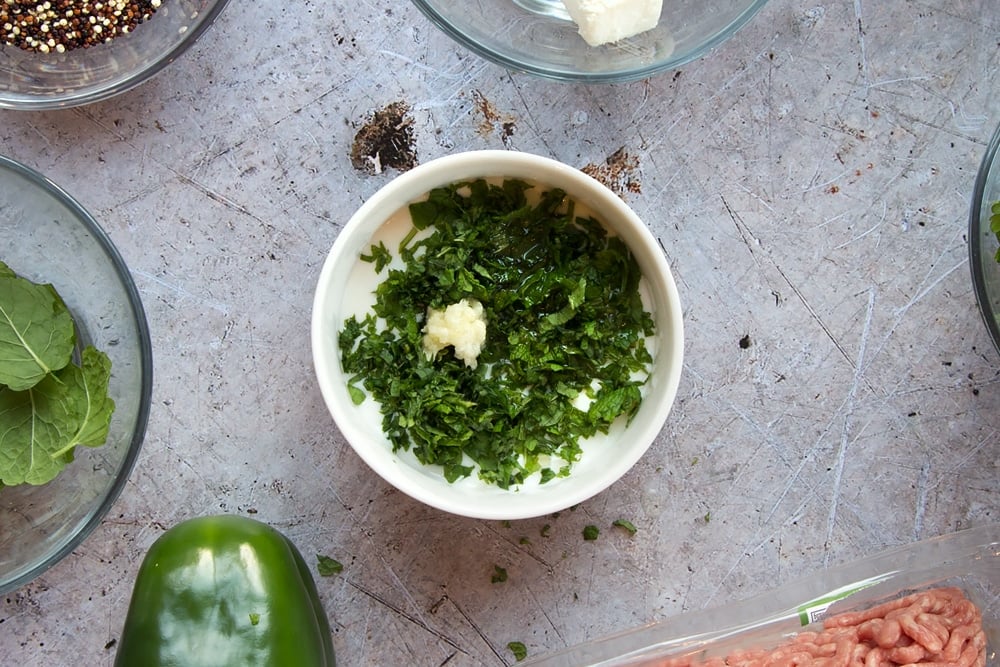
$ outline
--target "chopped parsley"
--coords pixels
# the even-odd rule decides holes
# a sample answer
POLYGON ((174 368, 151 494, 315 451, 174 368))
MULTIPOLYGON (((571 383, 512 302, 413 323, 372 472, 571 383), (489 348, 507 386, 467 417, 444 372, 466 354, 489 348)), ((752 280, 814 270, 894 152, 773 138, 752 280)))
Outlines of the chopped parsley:
POLYGON ((637 531, 636 526, 631 522, 625 519, 618 519, 613 522, 613 526, 622 528, 627 531, 630 535, 634 535, 637 531))
POLYGON ((320 576, 327 577, 340 573, 343 569, 342 563, 326 555, 317 554, 317 569, 320 576))
POLYGON ((491 583, 501 583, 506 582, 508 578, 508 574, 505 568, 498 565, 494 565, 494 571, 491 577, 491 583))
POLYGON ((527 649, 524 643, 517 641, 512 641, 507 644, 507 648, 512 652, 517 662, 521 662, 527 658, 527 649))
POLYGON ((594 525, 587 525, 583 530, 583 538, 588 541, 592 541, 597 540, 600 532, 598 527, 594 525))
MULTIPOLYGON (((389 268, 376 290, 372 313, 347 319, 339 334, 339 348, 352 399, 359 404, 370 396, 380 403, 383 429, 395 451, 410 449, 421 463, 440 465, 449 483, 476 473, 481 480, 505 488, 522 483, 536 472, 542 483, 567 475, 581 454, 580 441, 608 430, 618 418, 629 420, 637 413, 652 359, 645 340, 655 332, 652 317, 643 307, 638 288, 642 272, 622 239, 609 235, 597 219, 575 215, 575 204, 558 188, 540 193, 536 203, 528 203, 529 183, 513 179, 498 184, 475 180, 432 190, 427 200, 409 205, 413 228, 398 246, 403 268, 389 268), (448 347, 431 360, 422 352, 422 331, 428 308, 442 309, 463 299, 475 299, 484 305, 488 334, 475 368, 467 367, 448 347)), ((389 251, 381 242, 362 255, 380 274, 390 264, 389 251)))

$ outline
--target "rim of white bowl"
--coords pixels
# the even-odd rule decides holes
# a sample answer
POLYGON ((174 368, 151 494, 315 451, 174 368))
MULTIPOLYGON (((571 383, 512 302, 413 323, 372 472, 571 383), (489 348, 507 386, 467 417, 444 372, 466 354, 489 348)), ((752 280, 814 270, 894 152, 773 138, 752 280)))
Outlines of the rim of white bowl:
POLYGON ((449 155, 429 161, 393 179, 362 204, 338 234, 321 270, 314 299, 311 326, 311 344, 318 383, 328 410, 350 446, 370 468, 391 485, 420 502, 453 514, 482 519, 520 519, 545 515, 571 507, 602 492, 619 479, 644 455, 662 428, 676 396, 683 358, 683 325, 679 294, 666 258, 652 232, 621 198, 595 179, 580 170, 550 158, 520 151, 480 150, 449 155), (623 456, 581 482, 578 462, 569 477, 554 481, 576 480, 561 493, 524 493, 490 488, 477 503, 462 495, 450 500, 438 492, 444 479, 432 479, 400 462, 388 442, 372 443, 368 433, 358 427, 357 407, 350 401, 336 343, 339 328, 329 304, 340 304, 347 277, 362 250, 367 250, 373 232, 393 214, 434 187, 477 178, 520 178, 567 190, 570 197, 580 202, 582 190, 601 202, 600 217, 607 217, 601 211, 612 211, 626 224, 618 230, 642 266, 655 266, 655 272, 644 271, 644 279, 658 283, 651 287, 661 293, 669 311, 661 316, 670 323, 669 331, 657 330, 658 355, 666 367, 639 409, 655 410, 655 417, 629 426, 629 440, 637 443, 623 456), (337 369, 333 374, 322 369, 337 369))

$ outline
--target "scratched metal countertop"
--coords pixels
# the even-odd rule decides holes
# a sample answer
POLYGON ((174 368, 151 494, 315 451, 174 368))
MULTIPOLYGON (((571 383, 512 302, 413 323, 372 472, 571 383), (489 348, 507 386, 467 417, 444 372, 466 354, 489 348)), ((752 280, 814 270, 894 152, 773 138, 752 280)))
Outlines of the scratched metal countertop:
POLYGON ((702 60, 650 80, 620 85, 571 85, 506 71, 462 50, 407 3, 234 3, 195 47, 153 80, 110 101, 60 112, 0 112, 0 152, 43 172, 81 201, 103 224, 133 271, 151 326, 155 361, 154 403, 144 447, 128 485, 104 522, 75 552, 30 584, 0 599, 0 662, 9 665, 110 665, 139 563, 150 543, 172 523, 208 512, 248 514, 280 528, 308 555, 326 554, 345 563, 342 574, 318 579, 341 665, 510 666, 509 641, 524 642, 530 657, 644 623, 749 597, 789 579, 895 545, 999 520, 1000 361, 977 311, 967 257, 968 212, 976 171, 1000 114, 1000 5, 993 0, 772 1, 746 28, 702 60), (406 153, 417 162, 467 149, 502 148, 540 153, 597 174, 635 208, 661 242, 677 280, 686 317, 685 361, 678 398, 659 437, 636 467, 611 489, 560 515, 507 523, 456 518, 413 502, 371 473, 336 431, 314 381, 308 335, 313 288, 325 255, 350 212, 400 171, 387 164, 378 174, 351 152, 360 133, 385 109, 405 114, 411 134, 406 153), (610 527, 620 517, 635 523, 635 535, 610 527), (603 528, 596 542, 581 538, 587 523, 603 528), (495 565, 507 569, 507 582, 491 583, 495 565))

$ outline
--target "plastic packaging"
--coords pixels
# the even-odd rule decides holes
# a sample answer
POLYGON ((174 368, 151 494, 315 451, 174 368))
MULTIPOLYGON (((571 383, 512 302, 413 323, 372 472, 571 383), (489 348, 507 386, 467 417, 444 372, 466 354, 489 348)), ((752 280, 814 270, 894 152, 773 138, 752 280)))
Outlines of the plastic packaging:
POLYGON ((789 583, 767 593, 732 605, 689 613, 575 646, 522 664, 539 667, 655 667, 667 658, 696 657, 702 659, 726 656, 738 650, 775 647, 800 632, 821 629, 823 620, 846 611, 858 611, 911 593, 943 586, 956 586, 981 609, 986 640, 986 664, 990 667, 1000 666, 1000 525, 986 525, 899 547, 850 563, 834 567, 789 583))

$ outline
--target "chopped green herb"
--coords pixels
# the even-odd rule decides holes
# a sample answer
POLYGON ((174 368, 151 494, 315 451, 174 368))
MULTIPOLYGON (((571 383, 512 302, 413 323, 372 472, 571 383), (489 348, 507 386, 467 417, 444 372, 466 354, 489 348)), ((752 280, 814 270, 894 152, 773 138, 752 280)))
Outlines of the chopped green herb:
POLYGON ((512 652, 517 662, 525 660, 527 656, 527 648, 522 642, 512 641, 507 644, 508 649, 512 652))
POLYGON ((599 534, 599 530, 597 526, 593 525, 587 525, 583 530, 583 535, 584 539, 588 541, 592 541, 598 539, 599 534))
POLYGON ((711 512, 709 511, 710 512, 706 512, 703 518, 703 519, 705 523, 709 523, 711 519, 711 512))
MULTIPOLYGON (((580 440, 607 431, 617 419, 629 420, 637 413, 652 359, 645 340, 655 332, 652 317, 644 309, 638 289, 641 274, 637 262, 620 237, 610 236, 596 219, 575 215, 575 204, 559 189, 542 192, 536 203, 528 203, 529 183, 509 179, 499 185, 479 180, 433 189, 426 200, 409 206, 413 228, 398 247, 404 268, 390 269, 376 289, 374 310, 360 319, 350 316, 339 333, 338 344, 352 398, 357 404, 365 392, 381 404, 382 425, 394 451, 411 449, 421 463, 440 465, 450 483, 475 472, 484 481, 507 489, 537 472, 542 482, 566 476, 581 454, 580 440), (428 308, 441 309, 467 298, 482 303, 487 323, 486 341, 473 369, 447 347, 431 359, 423 351, 423 326, 428 308)), ((388 252, 381 243, 364 256, 378 267, 389 264, 388 252)))
POLYGON ((508 574, 505 568, 503 568, 498 565, 494 565, 494 572, 491 578, 491 583, 501 583, 506 582, 508 578, 508 574))
POLYGON ((530 545, 531 543, 530 539, 526 536, 523 536, 519 538, 519 544, 522 545, 530 545))
POLYGON ((623 519, 618 519, 613 522, 613 525, 624 529, 632 535, 634 535, 637 531, 637 529, 633 523, 627 520, 623 519))
POLYGON ((108 394, 112 363, 108 356, 92 346, 78 349, 73 319, 65 303, 52 285, 34 283, 17 275, 5 264, 0 261, 0 452, 0 487, 24 484, 38 485, 53 480, 74 457, 74 449, 80 445, 96 447, 106 443, 115 404, 108 394), (73 359, 77 352, 79 365, 73 359))
POLYGON ((250 613, 249 618, 251 625, 256 626, 259 624, 260 618, 260 613, 250 613))
POLYGON ((391 262, 392 258, 391 254, 382 241, 377 246, 372 244, 369 254, 361 254, 359 258, 363 261, 373 263, 375 272, 379 273, 391 262))
POLYGON ((540 531, 540 535, 543 537, 548 537, 550 533, 551 528, 551 524, 545 524, 541 527, 540 531))
POLYGON ((317 554, 317 569, 320 576, 327 577, 339 574, 343 569, 342 563, 328 556, 317 554))

